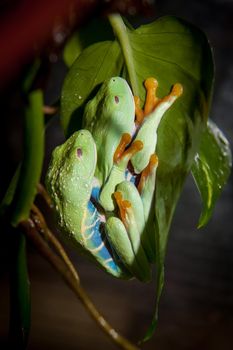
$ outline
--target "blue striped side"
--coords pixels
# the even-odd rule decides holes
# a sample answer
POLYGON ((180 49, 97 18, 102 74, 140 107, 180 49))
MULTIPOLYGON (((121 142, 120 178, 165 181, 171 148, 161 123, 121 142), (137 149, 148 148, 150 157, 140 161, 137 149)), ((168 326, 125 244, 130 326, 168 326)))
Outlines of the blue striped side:
POLYGON ((85 233, 85 237, 87 241, 87 249, 92 252, 92 254, 96 255, 101 263, 107 270, 111 270, 114 275, 121 274, 122 270, 116 261, 115 256, 115 252, 113 256, 112 249, 106 237, 103 227, 100 226, 105 224, 103 222, 101 225, 100 216, 97 210, 91 201, 89 201, 88 206, 88 217, 85 224, 88 228, 85 233))

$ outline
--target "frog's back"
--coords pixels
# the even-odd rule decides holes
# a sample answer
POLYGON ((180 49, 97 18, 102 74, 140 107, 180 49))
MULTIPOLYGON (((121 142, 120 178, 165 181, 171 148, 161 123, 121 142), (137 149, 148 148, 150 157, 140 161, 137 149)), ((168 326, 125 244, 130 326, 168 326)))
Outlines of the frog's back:
POLYGON ((96 96, 88 103, 85 109, 83 121, 83 127, 91 132, 96 144, 98 156, 96 174, 102 184, 104 183, 113 165, 113 156, 123 133, 127 133, 132 134, 134 130, 135 106, 133 96, 128 83, 122 78, 118 77, 114 77, 105 81, 102 85, 96 96))

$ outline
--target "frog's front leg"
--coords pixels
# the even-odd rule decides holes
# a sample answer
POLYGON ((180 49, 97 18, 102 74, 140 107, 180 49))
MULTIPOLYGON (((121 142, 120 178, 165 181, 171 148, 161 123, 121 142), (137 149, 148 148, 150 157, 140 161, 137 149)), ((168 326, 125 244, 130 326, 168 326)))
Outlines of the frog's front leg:
POLYGON ((124 181, 117 186, 117 190, 114 195, 119 211, 119 215, 120 219, 116 217, 110 217, 106 223, 106 233, 111 243, 124 264, 131 273, 133 275, 142 281, 149 281, 151 277, 151 269, 148 257, 143 246, 143 238, 145 227, 145 223, 143 207, 139 192, 133 183, 126 181, 124 181))
POLYGON ((106 183, 101 190, 99 202, 106 211, 113 211, 115 207, 112 195, 115 191, 117 185, 125 180, 125 174, 129 160, 133 157, 133 155, 140 151, 143 147, 143 143, 139 140, 134 141, 126 150, 126 148, 130 143, 132 138, 128 133, 124 133, 118 146, 114 154, 113 161, 113 166, 106 183))
POLYGON ((155 228, 154 219, 155 197, 156 176, 156 172, 158 165, 158 159, 156 155, 152 154, 150 158, 149 162, 146 168, 142 172, 140 176, 140 180, 137 187, 143 204, 145 223, 145 233, 143 236, 143 244, 145 248, 149 258, 150 262, 155 262, 156 247, 155 244, 155 228))
POLYGON ((148 164, 151 155, 155 152, 157 143, 157 130, 161 120, 165 113, 182 93, 183 91, 182 85, 178 83, 173 86, 171 91, 168 95, 161 99, 159 99, 156 95, 158 84, 157 80, 153 78, 149 78, 145 80, 145 85, 147 92, 145 105, 143 111, 140 107, 140 103, 139 98, 135 98, 136 110, 136 124, 138 125, 138 129, 135 140, 139 140, 143 142, 143 149, 138 152, 132 157, 131 162, 133 166, 135 173, 140 174, 148 164))

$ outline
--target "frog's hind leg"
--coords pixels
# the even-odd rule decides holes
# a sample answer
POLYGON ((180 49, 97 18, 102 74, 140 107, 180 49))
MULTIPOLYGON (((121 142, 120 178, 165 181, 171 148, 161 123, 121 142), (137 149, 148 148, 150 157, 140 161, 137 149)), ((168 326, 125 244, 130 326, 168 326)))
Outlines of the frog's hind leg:
POLYGON ((132 277, 129 272, 124 267, 110 245, 108 240, 104 229, 105 223, 101 216, 98 212, 93 203, 89 202, 88 205, 88 209, 85 221, 82 226, 82 244, 87 254, 91 257, 93 261, 97 261, 99 266, 107 272, 114 276, 118 278, 128 279, 132 277))
POLYGON ((157 130, 161 120, 167 111, 181 94, 183 90, 182 85, 178 83, 173 86, 170 93, 166 96, 161 99, 157 98, 157 96, 151 97, 153 96, 152 92, 156 91, 157 85, 153 88, 153 84, 155 85, 152 78, 146 80, 146 85, 148 89, 146 101, 145 103, 144 118, 142 122, 138 127, 136 134, 135 141, 140 140, 143 142, 143 146, 142 150, 136 153, 131 159, 131 163, 133 166, 135 174, 140 174, 144 168, 148 165, 150 155, 156 151, 157 139, 157 130))
MULTIPOLYGON (((151 174, 153 174, 155 175, 156 170, 158 166, 158 158, 156 154, 152 154, 150 158, 149 162, 145 169, 144 168, 142 172, 140 175, 140 179, 137 187, 140 194, 144 191, 142 190, 145 189, 145 186, 149 176, 151 176, 151 174)), ((153 180, 155 180, 155 176, 153 176, 153 180)))
POLYGON ((140 268, 141 277, 137 276, 140 279, 142 279, 142 275, 144 280, 150 280, 151 274, 151 270, 147 253, 144 248, 143 242, 145 233, 145 224, 143 206, 140 196, 137 189, 134 184, 124 181, 117 186, 117 190, 114 194, 115 199, 119 210, 119 216, 126 230, 127 234, 127 239, 131 242, 131 246, 135 256, 135 260, 140 268))
POLYGON ((108 238, 122 262, 127 269, 131 274, 133 276, 144 282, 149 281, 150 277, 148 279, 148 274, 145 275, 138 262, 130 240, 129 240, 127 231, 124 225, 120 219, 116 217, 110 217, 106 223, 106 233, 108 238))

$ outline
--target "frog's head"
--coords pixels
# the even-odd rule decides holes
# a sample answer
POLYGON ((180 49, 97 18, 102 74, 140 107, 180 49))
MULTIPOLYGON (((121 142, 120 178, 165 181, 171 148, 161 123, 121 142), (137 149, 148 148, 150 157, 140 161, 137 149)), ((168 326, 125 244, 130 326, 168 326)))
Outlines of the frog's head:
POLYGON ((61 146, 60 155, 64 169, 67 173, 70 172, 73 176, 77 176, 85 178, 92 178, 94 174, 96 164, 96 160, 97 156, 95 143, 91 134, 88 130, 80 130, 76 132, 61 146))
POLYGON ((106 126, 106 121, 111 121, 119 116, 123 118, 121 122, 122 123, 129 121, 134 118, 135 112, 135 108, 134 99, 130 88, 127 82, 123 78, 119 77, 111 77, 113 78, 104 81, 95 97, 87 103, 85 110, 84 117, 84 127, 92 130, 93 126, 99 123, 102 127, 106 126))
POLYGON ((134 112, 134 101, 132 93, 130 88, 126 80, 120 77, 112 77, 111 79, 107 80, 103 83, 102 88, 101 87, 102 92, 101 94, 104 100, 104 107, 107 113, 108 109, 111 113, 115 110, 116 111, 123 111, 131 114, 131 110, 133 114, 134 112))
POLYGON ((52 158, 47 175, 46 182, 47 187, 50 193, 59 193, 64 196, 68 192, 71 194, 75 191, 80 184, 88 183, 88 181, 91 181, 94 175, 96 164, 96 160, 97 156, 95 143, 90 132, 87 130, 79 130, 72 135, 65 143, 55 148, 52 155, 52 158))
POLYGON ((57 163, 59 161, 59 169, 61 173, 65 176, 74 176, 80 178, 87 178, 93 177, 95 169, 96 163, 96 150, 95 143, 90 132, 87 130, 79 130, 72 135, 65 143, 55 149, 53 157, 57 163))

